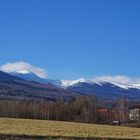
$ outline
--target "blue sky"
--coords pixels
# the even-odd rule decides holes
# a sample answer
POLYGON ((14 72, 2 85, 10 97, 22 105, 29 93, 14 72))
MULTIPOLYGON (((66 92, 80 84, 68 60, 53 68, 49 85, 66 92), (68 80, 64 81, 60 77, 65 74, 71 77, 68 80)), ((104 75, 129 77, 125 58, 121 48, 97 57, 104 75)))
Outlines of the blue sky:
POLYGON ((133 77, 140 77, 140 66, 139 62, 140 58, 140 0, 19 0, 1 0, 0 3, 0 66, 8 62, 13 62, 24 61, 36 66, 40 67, 46 70, 48 74, 48 78, 76 79, 81 77, 90 78, 101 75, 125 75, 133 77))

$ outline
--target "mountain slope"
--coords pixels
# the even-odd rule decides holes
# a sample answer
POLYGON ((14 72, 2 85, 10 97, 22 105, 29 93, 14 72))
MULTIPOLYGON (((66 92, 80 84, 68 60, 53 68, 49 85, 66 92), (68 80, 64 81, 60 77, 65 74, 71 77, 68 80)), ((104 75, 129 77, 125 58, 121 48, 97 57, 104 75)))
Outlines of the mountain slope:
POLYGON ((49 84, 42 84, 34 82, 27 81, 10 75, 6 73, 0 71, 0 99, 20 99, 43 100, 55 101, 63 99, 68 101, 74 98, 78 95, 73 92, 71 92, 61 88, 59 88, 53 85, 48 83, 49 84))
POLYGON ((21 78, 13 76, 4 72, 0 71, 0 80, 19 80, 21 78))
POLYGON ((19 73, 13 72, 15 73, 9 73, 12 75, 16 77, 21 78, 25 80, 37 82, 42 83, 47 83, 47 81, 45 81, 45 79, 39 77, 33 73, 32 72, 24 73, 19 73))
POLYGON ((61 87, 59 81, 59 80, 45 79, 38 76, 32 72, 30 72, 26 70, 18 72, 16 72, 9 73, 10 75, 20 78, 24 79, 24 80, 36 82, 46 84, 50 83, 56 86, 61 87))

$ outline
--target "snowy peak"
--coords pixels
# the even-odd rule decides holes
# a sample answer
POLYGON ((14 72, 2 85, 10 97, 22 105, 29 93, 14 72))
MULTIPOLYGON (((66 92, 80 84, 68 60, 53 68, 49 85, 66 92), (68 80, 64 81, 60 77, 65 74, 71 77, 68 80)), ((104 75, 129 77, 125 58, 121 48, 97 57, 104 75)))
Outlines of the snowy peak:
POLYGON ((81 78, 82 79, 74 80, 61 80, 61 82, 60 80, 61 86, 66 87, 67 87, 78 84, 78 83, 82 83, 87 82, 85 79, 81 78))
POLYGON ((87 80, 83 78, 81 78, 77 80, 61 80, 61 86, 66 88, 72 86, 81 85, 79 84, 85 83, 93 85, 93 84, 97 84, 101 86, 102 86, 102 84, 98 82, 94 82, 91 80, 87 80))
POLYGON ((63 88, 68 88, 69 87, 81 85, 85 83, 88 84, 93 85, 97 84, 96 85, 102 86, 107 83, 109 83, 120 88, 125 89, 127 90, 132 88, 136 89, 140 89, 140 84, 129 84, 125 83, 127 84, 123 83, 116 82, 104 81, 98 81, 94 79, 90 80, 90 79, 87 80, 83 78, 76 80, 60 80, 60 86, 65 87, 63 88))

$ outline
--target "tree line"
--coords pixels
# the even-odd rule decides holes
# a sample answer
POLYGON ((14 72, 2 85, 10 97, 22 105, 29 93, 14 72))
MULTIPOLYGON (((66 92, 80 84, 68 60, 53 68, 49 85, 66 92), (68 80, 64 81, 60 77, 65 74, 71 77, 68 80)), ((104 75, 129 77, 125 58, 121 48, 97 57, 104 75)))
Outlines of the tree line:
POLYGON ((0 100, 0 117, 7 117, 18 118, 37 119, 52 120, 63 121, 67 121, 84 122, 88 123, 89 122, 95 122, 96 110, 96 103, 95 98, 84 97, 80 97, 75 100, 76 101, 70 102, 59 101, 57 102, 46 102, 45 100, 39 101, 28 101, 24 100, 20 101, 12 100, 0 100))
POLYGON ((95 97, 86 97, 81 96, 70 102, 66 102, 62 100, 55 102, 49 102, 42 99, 41 101, 27 100, 0 100, 0 117, 24 118, 29 119, 41 119, 46 120, 67 121, 73 122, 94 123, 108 123, 113 120, 118 120, 124 123, 128 120, 128 111, 126 108, 127 104, 123 98, 119 99, 115 106, 111 109, 103 109, 99 103, 98 104, 95 97))

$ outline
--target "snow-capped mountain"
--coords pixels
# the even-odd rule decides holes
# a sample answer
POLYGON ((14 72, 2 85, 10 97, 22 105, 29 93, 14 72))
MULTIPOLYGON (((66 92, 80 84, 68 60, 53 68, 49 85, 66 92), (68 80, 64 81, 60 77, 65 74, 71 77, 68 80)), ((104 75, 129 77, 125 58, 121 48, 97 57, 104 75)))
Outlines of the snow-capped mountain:
POLYGON ((139 85, 129 84, 120 83, 116 83, 105 81, 98 81, 92 80, 78 79, 80 80, 70 81, 62 81, 62 85, 65 86, 66 89, 71 91, 80 93, 88 95, 93 95, 99 97, 106 98, 117 99, 119 97, 123 96, 128 99, 133 99, 135 100, 140 99, 140 89, 139 85))
POLYGON ((67 88, 70 87, 75 86, 82 85, 82 83, 87 83, 93 85, 97 84, 98 85, 103 86, 105 82, 106 83, 111 83, 111 84, 119 87, 123 89, 128 89, 133 88, 140 89, 140 84, 130 84, 117 82, 103 81, 98 81, 94 79, 92 80, 89 79, 87 80, 83 78, 76 80, 60 80, 61 82, 60 81, 60 86, 67 88))
POLYGON ((25 80, 32 81, 40 83, 47 84, 49 83, 56 86, 60 88, 63 88, 70 91, 88 95, 91 95, 104 98, 117 98, 121 96, 124 96, 129 99, 140 99, 140 84, 130 84, 123 82, 112 81, 92 79, 88 79, 88 80, 83 78, 76 80, 53 80, 39 77, 39 76, 32 72, 26 69, 22 69, 22 70, 14 72, 10 72, 11 75, 25 80))
POLYGON ((103 81, 99 81, 95 79, 86 79, 82 78, 75 80, 54 80, 50 79, 42 78, 38 76, 34 73, 28 70, 24 69, 19 71, 13 72, 8 73, 19 78, 21 78, 25 80, 38 82, 41 83, 50 83, 63 88, 73 87, 75 86, 82 85, 82 83, 88 83, 86 84, 96 85, 96 84, 100 86, 103 86, 105 82, 106 83, 110 83, 115 86, 119 87, 123 89, 129 89, 131 88, 140 89, 140 84, 132 84, 117 82, 103 81))

